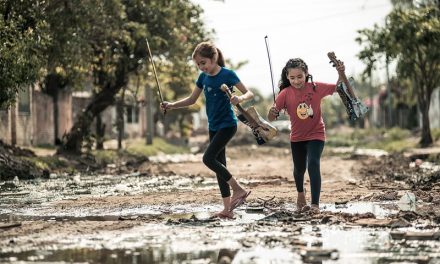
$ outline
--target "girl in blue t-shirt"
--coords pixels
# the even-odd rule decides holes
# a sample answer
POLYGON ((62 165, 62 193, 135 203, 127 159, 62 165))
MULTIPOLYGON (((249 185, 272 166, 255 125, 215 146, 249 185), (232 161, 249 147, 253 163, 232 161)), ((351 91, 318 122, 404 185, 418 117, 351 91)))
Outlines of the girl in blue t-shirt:
POLYGON ((161 105, 162 110, 174 109, 189 106, 195 103, 203 90, 206 100, 206 112, 208 117, 209 133, 210 142, 204 154, 203 159, 204 164, 216 174, 224 206, 223 210, 214 215, 223 218, 233 218, 233 210, 244 202, 250 192, 243 189, 226 168, 226 157, 225 150, 227 144, 237 131, 237 119, 231 106, 253 97, 253 93, 244 86, 234 71, 226 68, 223 56, 221 52, 216 46, 209 42, 203 42, 197 45, 192 55, 194 61, 201 72, 196 82, 196 87, 188 97, 174 102, 163 102, 161 105), (219 89, 223 83, 230 87, 235 86, 242 92, 242 96, 233 96, 229 99, 226 93, 219 89), (230 187, 233 192, 231 197, 230 187))

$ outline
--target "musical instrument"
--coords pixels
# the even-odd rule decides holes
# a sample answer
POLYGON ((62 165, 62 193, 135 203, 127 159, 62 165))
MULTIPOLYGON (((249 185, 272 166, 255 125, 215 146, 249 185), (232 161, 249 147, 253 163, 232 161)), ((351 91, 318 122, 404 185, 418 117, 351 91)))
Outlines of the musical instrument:
MULTIPOLYGON (((360 118, 364 116, 369 109, 365 104, 358 99, 354 93, 354 80, 352 77, 348 79, 343 71, 340 75, 342 81, 338 83, 336 89, 345 107, 350 120, 355 120, 360 118)), ((328 52, 328 56, 330 60, 334 67, 339 63, 334 52, 328 52)))
MULTIPOLYGON (((249 107, 250 108, 244 109, 239 103, 236 106, 240 113, 237 117, 239 120, 251 128, 254 135, 258 144, 261 145, 267 142, 277 135, 278 133, 277 129, 268 122, 261 117, 253 106, 249 107)), ((233 97, 231 91, 227 85, 223 84, 221 86, 221 90, 227 94, 229 98, 233 97)))

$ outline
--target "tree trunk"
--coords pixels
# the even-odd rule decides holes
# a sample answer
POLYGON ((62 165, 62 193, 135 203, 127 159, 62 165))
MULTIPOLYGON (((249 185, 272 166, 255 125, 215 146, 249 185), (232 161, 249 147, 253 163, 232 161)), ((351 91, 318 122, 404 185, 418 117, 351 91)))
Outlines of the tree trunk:
POLYGON ((152 91, 151 87, 148 86, 150 85, 145 85, 145 97, 146 117, 146 144, 148 145, 152 145, 153 141, 153 136, 154 132, 153 129, 154 123, 152 109, 151 105, 152 101, 152 91))
POLYGON ((117 109, 117 121, 118 139, 118 150, 122 149, 122 144, 124 133, 124 107, 125 93, 125 89, 126 88, 122 89, 122 93, 120 99, 118 100, 116 109, 117 109))
POLYGON ((75 122, 70 132, 66 135, 64 144, 58 149, 58 152, 68 152, 76 154, 80 154, 84 139, 90 134, 90 127, 95 117, 107 108, 108 106, 113 104, 115 100, 115 96, 127 82, 127 73, 124 62, 120 62, 116 71, 116 79, 114 83, 110 83, 106 82, 101 89, 92 99, 92 100, 75 122))
POLYGON ((430 129, 429 112, 429 106, 430 102, 426 102, 421 109, 422 113, 422 131, 421 138, 420 143, 419 141, 421 147, 426 147, 430 146, 433 142, 430 129))
POLYGON ((416 85, 419 84, 417 87, 417 94, 418 104, 420 108, 422 115, 422 131, 421 138, 419 143, 421 147, 427 147, 433 144, 433 140, 431 134, 430 127, 429 112, 431 99, 433 88, 432 88, 424 82, 426 78, 419 80, 416 77, 414 82, 416 85))
POLYGON ((96 148, 97 150, 101 150, 104 149, 103 142, 104 144, 105 130, 105 124, 103 124, 101 115, 99 113, 96 117, 96 148))
POLYGON ((17 144, 17 111, 16 104, 18 103, 13 103, 15 104, 12 104, 10 109, 10 113, 11 119, 10 117, 11 123, 11 145, 14 146, 17 144))
POLYGON ((53 105, 53 110, 54 140, 54 144, 56 145, 60 145, 61 141, 59 134, 59 115, 58 100, 59 90, 63 88, 63 87, 61 79, 62 77, 55 73, 52 73, 47 75, 46 80, 46 92, 52 97, 53 105))

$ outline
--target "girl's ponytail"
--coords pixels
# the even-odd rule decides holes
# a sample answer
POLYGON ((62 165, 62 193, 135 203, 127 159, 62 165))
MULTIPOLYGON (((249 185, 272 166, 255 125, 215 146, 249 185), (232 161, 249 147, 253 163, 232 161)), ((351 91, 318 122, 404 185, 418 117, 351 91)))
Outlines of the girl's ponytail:
POLYGON ((217 62, 219 66, 224 67, 225 67, 225 62, 222 52, 221 53, 220 49, 216 48, 218 56, 217 58, 217 62))
POLYGON ((217 64, 222 67, 225 67, 225 61, 222 53, 215 45, 210 42, 200 42, 196 47, 193 52, 192 57, 194 59, 196 55, 213 60, 216 58, 217 60, 217 64))

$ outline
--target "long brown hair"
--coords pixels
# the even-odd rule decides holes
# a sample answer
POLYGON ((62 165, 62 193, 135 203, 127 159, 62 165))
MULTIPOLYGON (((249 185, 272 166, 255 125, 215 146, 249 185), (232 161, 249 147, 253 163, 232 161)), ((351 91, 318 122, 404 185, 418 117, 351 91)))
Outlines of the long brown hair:
POLYGON ((287 74, 289 69, 293 69, 298 68, 302 70, 306 75, 306 80, 304 81, 308 82, 310 78, 310 80, 313 86, 314 91, 316 87, 316 86, 314 82, 313 81, 313 77, 308 72, 308 68, 307 64, 301 59, 299 58, 295 58, 293 59, 289 59, 285 66, 282 70, 281 77, 281 79, 279 83, 279 87, 280 91, 287 87, 291 85, 288 79, 287 78, 287 74))
POLYGON ((225 67, 225 63, 224 58, 222 53, 213 43, 209 42, 205 41, 207 42, 202 42, 197 45, 193 52, 192 57, 194 59, 196 55, 213 60, 217 57, 217 64, 222 67, 225 67))

